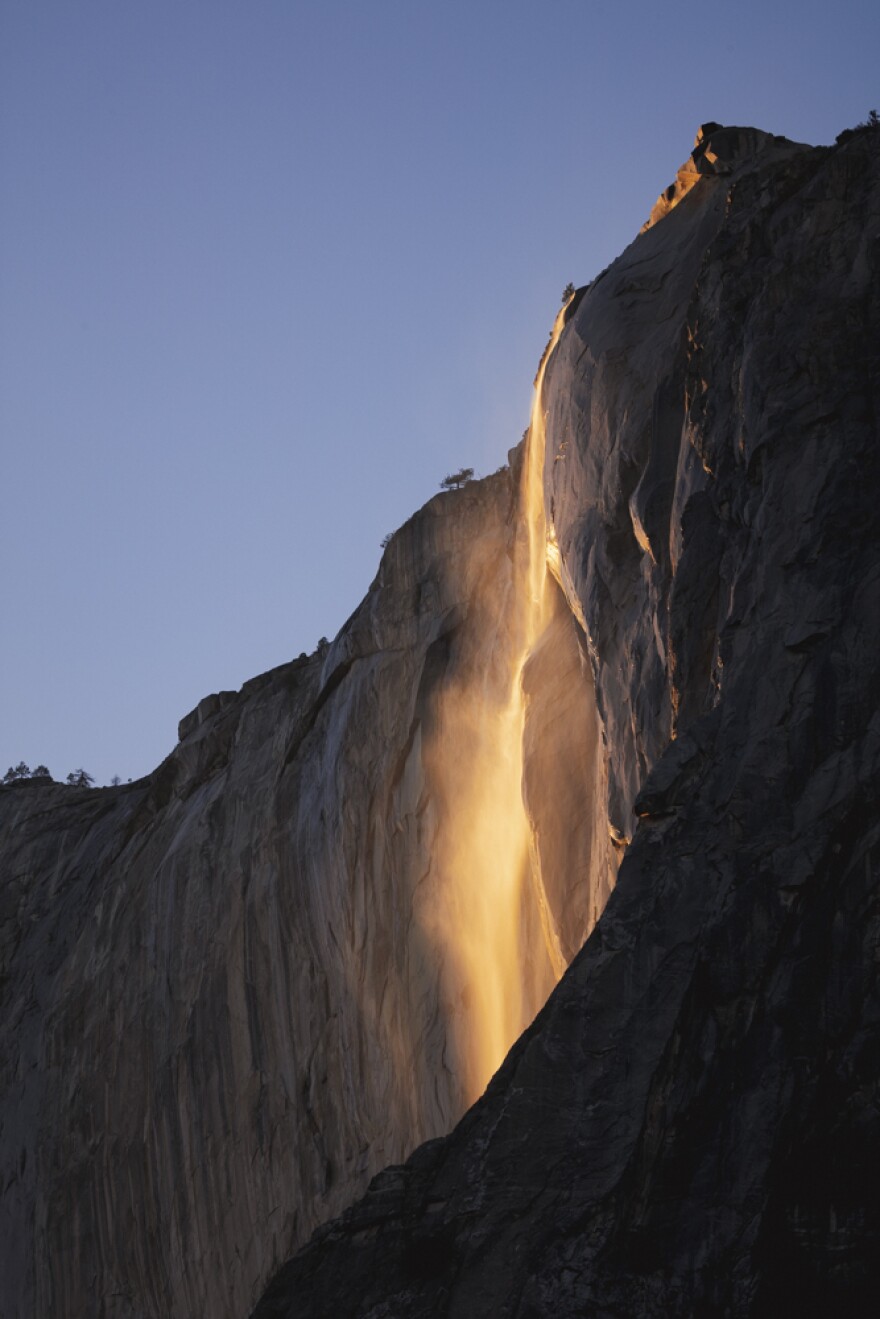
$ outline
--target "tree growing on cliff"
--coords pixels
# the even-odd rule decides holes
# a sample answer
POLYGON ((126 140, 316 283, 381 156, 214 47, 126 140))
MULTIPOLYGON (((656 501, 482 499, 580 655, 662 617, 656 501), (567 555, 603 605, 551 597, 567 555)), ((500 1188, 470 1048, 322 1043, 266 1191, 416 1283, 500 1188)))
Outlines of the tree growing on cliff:
POLYGON ((31 770, 24 761, 20 761, 17 766, 9 768, 3 778, 2 782, 7 784, 26 779, 52 778, 51 772, 43 763, 31 770))
POLYGON ((445 477, 440 483, 441 490, 451 490, 458 489, 473 479, 475 470, 471 467, 458 469, 458 471, 445 477))
POLYGON ((574 284, 570 282, 566 284, 566 285, 563 291, 562 300, 563 305, 567 303, 574 295, 576 291, 574 284))
POLYGON ((842 145, 851 140, 855 134, 867 131, 876 132, 880 131, 880 116, 876 109, 871 109, 868 113, 866 120, 858 122, 853 128, 846 129, 836 136, 837 145, 842 145))
POLYGON ((68 785, 81 788, 88 788, 92 786, 94 782, 93 776, 81 768, 68 774, 66 781, 68 785))

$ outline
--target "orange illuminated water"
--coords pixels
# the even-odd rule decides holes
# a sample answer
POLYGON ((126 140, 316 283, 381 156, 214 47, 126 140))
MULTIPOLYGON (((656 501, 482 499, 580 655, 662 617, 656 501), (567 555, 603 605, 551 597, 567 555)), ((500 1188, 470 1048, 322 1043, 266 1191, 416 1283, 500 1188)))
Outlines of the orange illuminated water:
POLYGON ((542 1005, 563 969, 556 949, 548 946, 541 911, 540 877, 530 858, 531 834, 522 796, 524 704, 521 677, 526 658, 548 621, 547 542, 543 492, 545 422, 542 389, 546 368, 565 321, 561 310, 537 375, 523 470, 520 506, 527 534, 517 539, 511 599, 514 616, 505 632, 504 679, 491 678, 446 690, 432 754, 433 772, 442 779, 449 824, 438 843, 442 883, 432 929, 449 970, 444 988, 444 1009, 456 1067, 462 1079, 467 1103, 478 1097, 515 1040, 542 1005))

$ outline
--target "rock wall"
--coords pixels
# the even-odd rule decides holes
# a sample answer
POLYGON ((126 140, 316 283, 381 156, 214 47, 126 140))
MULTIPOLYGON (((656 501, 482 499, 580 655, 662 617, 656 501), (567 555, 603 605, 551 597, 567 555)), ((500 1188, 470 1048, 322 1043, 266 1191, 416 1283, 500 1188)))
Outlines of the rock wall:
MULTIPOLYGON (((485 950, 479 968, 460 960, 457 934, 488 919, 453 886, 464 784, 471 796, 502 780, 493 717, 509 707, 520 628, 517 577, 523 542, 517 468, 434 499, 393 537, 366 599, 327 650, 285 665, 232 692, 208 697, 181 724, 179 746, 151 777, 133 785, 92 791, 27 784, 0 790, 2 1034, 0 1038, 0 1312, 5 1318, 214 1319, 247 1313, 271 1274, 320 1222, 345 1208, 380 1168, 451 1128, 489 1076, 469 1054, 486 996, 512 1004, 495 1064, 541 1005, 603 905, 615 869, 604 824, 595 840, 582 822, 563 847, 547 844, 569 812, 602 821, 603 766, 591 674, 577 627, 557 595, 554 647, 541 658, 541 691, 529 700, 528 805, 536 862, 505 876, 506 907, 487 914, 507 934, 513 964, 494 968, 485 950), (552 690, 552 718, 540 712, 552 690)), ((468 846, 482 845, 484 879, 500 864, 469 825, 468 846)), ((527 827, 516 764, 515 809, 527 827)))
POLYGON ((311 1316, 511 1317, 873 1315, 880 1290, 880 900, 880 557, 880 133, 849 133, 835 149, 807 149, 761 133, 708 126, 642 235, 568 309, 566 326, 546 369, 547 442, 544 481, 551 562, 588 639, 608 762, 609 818, 619 845, 631 838, 615 889, 593 934, 479 1101, 452 1133, 377 1176, 365 1198, 325 1228, 277 1275, 254 1319, 311 1316))

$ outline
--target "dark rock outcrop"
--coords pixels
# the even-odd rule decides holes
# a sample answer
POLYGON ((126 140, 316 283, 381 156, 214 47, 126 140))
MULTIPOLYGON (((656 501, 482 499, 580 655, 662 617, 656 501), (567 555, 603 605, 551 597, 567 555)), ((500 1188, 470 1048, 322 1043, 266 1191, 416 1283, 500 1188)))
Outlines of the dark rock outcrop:
POLYGON ((634 835, 603 917, 536 1020, 455 1131, 379 1175, 363 1200, 317 1234, 272 1282, 253 1319, 479 1317, 874 1315, 880 1290, 880 710, 880 134, 858 131, 833 149, 808 149, 754 132, 708 125, 655 222, 578 300, 547 367, 545 492, 554 567, 588 638, 607 753, 611 826, 618 840, 634 835))

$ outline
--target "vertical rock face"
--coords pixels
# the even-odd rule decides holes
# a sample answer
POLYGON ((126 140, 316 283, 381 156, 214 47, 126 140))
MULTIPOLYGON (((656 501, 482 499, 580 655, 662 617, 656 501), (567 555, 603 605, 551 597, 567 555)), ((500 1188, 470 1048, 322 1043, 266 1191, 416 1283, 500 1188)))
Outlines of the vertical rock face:
POLYGON ((526 701, 528 818, 521 799, 523 712, 514 668, 522 646, 517 576, 523 541, 517 483, 507 471, 433 500, 394 536, 366 599, 330 647, 205 701, 181 724, 179 747, 149 779, 127 787, 89 791, 27 785, 0 791, 2 890, 0 1106, 2 1301, 4 1317, 217 1317, 246 1314, 273 1271, 323 1220, 345 1208, 377 1170, 451 1128, 545 998, 588 931, 610 887, 613 867, 604 826, 595 840, 586 824, 605 794, 592 676, 577 627, 557 594, 553 646, 535 660, 526 701), (462 843, 482 858, 480 881, 498 881, 490 911, 461 859, 462 843), (497 809, 511 810, 502 839, 480 831, 497 809), (521 828, 536 860, 509 850, 509 837, 521 828), (569 842, 554 841, 569 811, 580 817, 569 842), (463 955, 467 933, 477 933, 477 963, 463 955))
MULTIPOLYGON (((624 255, 574 300, 545 377, 547 420, 544 489, 551 563, 587 636, 607 754, 609 818, 616 838, 632 840, 604 914, 532 1027, 519 1039, 485 1095, 451 1134, 376 1178, 367 1196, 314 1239, 275 1279, 254 1316, 500 1316, 874 1314, 880 1287, 880 901, 880 712, 880 359, 880 133, 857 131, 835 148, 810 150, 753 131, 709 126, 648 227, 624 255)), ((547 691, 536 653, 523 676, 547 691)))
MULTIPOLYGON (((548 370, 548 453, 545 468, 545 499, 571 605, 584 621, 594 656, 600 708, 610 757, 610 819, 621 836, 632 834, 632 805, 649 769, 670 741, 717 693, 718 670, 713 681, 718 584, 709 562, 725 548, 730 557, 735 524, 727 511, 724 526, 705 493, 712 484, 703 431, 689 405, 692 395, 709 391, 696 355, 695 335, 711 330, 715 346, 718 308, 696 305, 709 280, 741 280, 762 258, 752 249, 722 263, 714 241, 723 232, 727 241, 747 211, 753 234, 788 264, 800 258, 780 251, 777 232, 764 238, 765 211, 787 186, 796 187, 800 171, 815 169, 815 153, 755 130, 706 126, 700 130, 692 157, 679 172, 679 191, 672 205, 578 299, 548 370), (690 536, 689 554, 682 563, 684 535, 690 536)), ((745 351, 732 309, 721 353, 745 351)), ((731 426, 747 426, 739 396, 724 400, 731 426)), ((730 364, 737 375, 750 368, 755 348, 749 343, 749 361, 730 364)))

